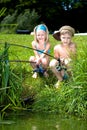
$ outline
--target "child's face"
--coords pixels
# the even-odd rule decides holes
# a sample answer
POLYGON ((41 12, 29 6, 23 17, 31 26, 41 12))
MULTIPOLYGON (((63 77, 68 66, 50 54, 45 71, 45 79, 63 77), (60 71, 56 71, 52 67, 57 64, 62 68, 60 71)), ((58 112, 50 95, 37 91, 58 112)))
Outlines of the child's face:
POLYGON ((61 34, 60 37, 61 41, 63 44, 64 45, 69 45, 71 41, 72 36, 70 34, 66 33, 65 34, 61 34))
POLYGON ((40 31, 37 31, 36 36, 37 40, 40 41, 45 41, 46 37, 46 32, 42 30, 38 30, 40 31))

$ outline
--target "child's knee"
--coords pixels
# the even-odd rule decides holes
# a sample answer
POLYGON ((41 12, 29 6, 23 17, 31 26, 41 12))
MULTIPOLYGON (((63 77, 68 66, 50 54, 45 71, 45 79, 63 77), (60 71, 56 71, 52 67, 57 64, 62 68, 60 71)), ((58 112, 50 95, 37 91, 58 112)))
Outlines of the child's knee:
POLYGON ((54 68, 56 66, 56 62, 57 61, 54 60, 50 61, 49 66, 50 68, 54 68))
POLYGON ((34 61, 35 59, 34 55, 33 57, 32 55, 29 59, 29 61, 34 61))
POLYGON ((43 65, 48 66, 49 62, 50 61, 46 61, 48 60, 44 58, 44 59, 41 60, 41 61, 43 65))

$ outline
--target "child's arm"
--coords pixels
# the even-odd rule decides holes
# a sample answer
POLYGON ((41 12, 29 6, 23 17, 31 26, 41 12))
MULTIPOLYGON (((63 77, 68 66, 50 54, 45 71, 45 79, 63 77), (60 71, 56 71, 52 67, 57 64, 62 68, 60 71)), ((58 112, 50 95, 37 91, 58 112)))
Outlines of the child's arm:
POLYGON ((36 51, 37 49, 35 45, 35 41, 33 41, 32 44, 32 48, 34 49, 34 53, 37 59, 40 58, 38 52, 36 51))
POLYGON ((59 45, 56 45, 54 48, 54 57, 57 59, 61 58, 60 57, 58 50, 59 50, 59 45))
POLYGON ((48 43, 47 42, 46 47, 44 51, 45 52, 41 54, 40 59, 42 59, 46 54, 44 53, 48 53, 48 51, 50 48, 50 43, 48 43))

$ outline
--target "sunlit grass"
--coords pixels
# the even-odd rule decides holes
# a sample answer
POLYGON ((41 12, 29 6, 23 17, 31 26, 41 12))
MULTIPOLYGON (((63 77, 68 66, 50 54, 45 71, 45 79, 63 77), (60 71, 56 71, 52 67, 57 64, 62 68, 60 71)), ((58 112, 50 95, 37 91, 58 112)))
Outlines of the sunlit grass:
MULTIPOLYGON (((73 75, 67 82, 63 83, 59 89, 55 89, 54 86, 54 85, 57 80, 53 75, 51 71, 49 70, 50 77, 49 78, 39 77, 36 79, 32 79, 32 69, 29 63, 21 62, 13 62, 10 63, 10 67, 11 71, 15 73, 18 77, 13 76, 14 78, 13 77, 14 80, 12 81, 14 88, 11 92, 13 94, 9 95, 15 98, 13 99, 17 101, 19 97, 20 93, 20 92, 14 94, 15 91, 16 93, 16 89, 15 86, 16 86, 19 92, 21 88, 21 94, 22 98, 29 97, 27 96, 33 97, 35 101, 34 102, 33 106, 32 106, 34 111, 45 111, 63 113, 70 114, 79 116, 80 117, 86 117, 87 115, 87 81, 86 83, 87 75, 87 36, 75 36, 73 39, 77 46, 77 59, 73 61, 72 69, 73 75), (22 82, 22 89, 19 84, 21 80, 22 82), (15 79, 17 82, 15 85, 15 79), (19 79, 17 78, 19 77, 21 79, 19 79)), ((5 42, 11 44, 17 44, 31 47, 31 43, 33 39, 33 36, 29 35, 8 34, 7 34, 1 34, 0 37, 0 49, 1 47, 0 55, 2 50, 3 52, 3 47, 5 42)), ((23 60, 28 60, 31 55, 33 55, 33 50, 32 50, 25 48, 14 46, 10 46, 9 51, 9 60, 16 60, 14 59, 23 60)), ((51 50, 51 55, 53 55, 53 46, 60 42, 57 41, 55 40, 54 39, 51 34, 50 36, 51 50)))

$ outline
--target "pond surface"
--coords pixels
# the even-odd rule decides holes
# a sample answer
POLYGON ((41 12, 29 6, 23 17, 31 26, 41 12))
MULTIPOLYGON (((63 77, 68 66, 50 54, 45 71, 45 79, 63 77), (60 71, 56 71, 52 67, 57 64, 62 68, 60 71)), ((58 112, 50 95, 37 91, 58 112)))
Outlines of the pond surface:
POLYGON ((85 120, 80 119, 73 117, 67 117, 69 118, 61 116, 60 116, 56 114, 46 114, 36 113, 36 114, 28 112, 21 112, 20 114, 16 113, 12 114, 12 113, 10 114, 3 120, 0 119, 0 130, 87 130, 87 121, 85 120))

